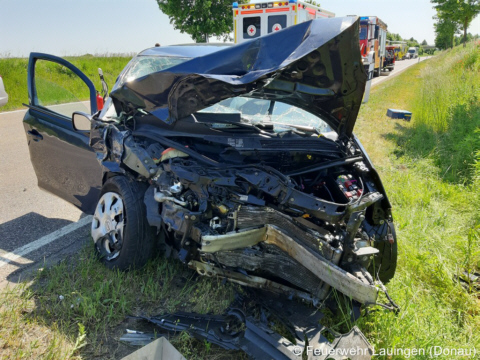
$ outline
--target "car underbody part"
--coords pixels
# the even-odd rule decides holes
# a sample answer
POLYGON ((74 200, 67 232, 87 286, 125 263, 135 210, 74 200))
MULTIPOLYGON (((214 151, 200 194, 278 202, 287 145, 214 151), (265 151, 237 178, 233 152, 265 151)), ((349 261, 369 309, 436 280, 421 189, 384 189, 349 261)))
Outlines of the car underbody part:
POLYGON ((480 272, 471 271, 471 272, 464 271, 459 274, 460 275, 455 275, 455 280, 459 282, 461 286, 465 289, 470 293, 475 292, 480 292, 480 272))
MULTIPOLYGON (((301 358, 301 354, 305 354, 307 359, 336 359, 367 360, 372 358, 373 348, 359 329, 355 326, 347 333, 343 335, 334 332, 320 324, 323 315, 319 310, 294 301, 275 299, 260 300, 258 295, 252 297, 248 296, 238 299, 221 315, 205 315, 190 313, 179 313, 148 317, 139 317, 174 335, 186 330, 191 336, 203 341, 207 341, 228 350, 243 350, 251 359, 272 359, 276 360, 297 359, 301 358)), ((150 334, 128 334, 124 337, 127 341, 142 344, 149 340, 150 334)))

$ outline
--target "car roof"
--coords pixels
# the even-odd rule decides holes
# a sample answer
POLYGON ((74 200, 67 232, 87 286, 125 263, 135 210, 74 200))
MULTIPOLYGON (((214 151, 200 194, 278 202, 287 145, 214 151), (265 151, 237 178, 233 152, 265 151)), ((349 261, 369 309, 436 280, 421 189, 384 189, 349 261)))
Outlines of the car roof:
POLYGON ((221 43, 215 44, 209 43, 207 44, 186 44, 166 46, 153 47, 142 51, 136 56, 165 56, 184 57, 193 58, 210 54, 223 49, 232 45, 227 43, 221 43))

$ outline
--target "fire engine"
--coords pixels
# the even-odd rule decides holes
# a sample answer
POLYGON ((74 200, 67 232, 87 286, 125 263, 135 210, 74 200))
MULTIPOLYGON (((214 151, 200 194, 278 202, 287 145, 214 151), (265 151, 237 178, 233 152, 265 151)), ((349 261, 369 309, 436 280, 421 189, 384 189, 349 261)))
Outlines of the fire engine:
POLYGON ((382 69, 383 61, 387 52, 386 51, 387 25, 376 16, 360 17, 360 45, 362 57, 364 58, 364 64, 374 62, 374 76, 379 76, 382 69))
POLYGON ((320 18, 330 18, 335 17, 335 14, 319 7, 302 1, 292 0, 286 1, 271 1, 252 4, 243 4, 233 3, 234 39, 235 43, 239 43, 278 31, 289 26, 310 20, 320 18))
POLYGON ((360 47, 363 64, 368 75, 368 79, 363 102, 367 102, 368 100, 371 84, 371 79, 375 76, 379 76, 382 70, 386 53, 387 25, 376 16, 366 16, 364 17, 360 17, 360 47))

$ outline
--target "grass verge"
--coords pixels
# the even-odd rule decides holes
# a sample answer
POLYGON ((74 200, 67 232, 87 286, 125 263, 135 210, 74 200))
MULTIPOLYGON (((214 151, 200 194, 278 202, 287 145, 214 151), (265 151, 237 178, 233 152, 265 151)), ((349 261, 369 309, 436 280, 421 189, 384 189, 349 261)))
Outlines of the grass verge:
MULTIPOLYGON (((127 316, 145 316, 177 311, 194 311, 200 313, 221 313, 234 300, 234 288, 232 284, 223 284, 219 281, 195 276, 194 272, 187 269, 180 262, 165 260, 152 260, 145 268, 128 272, 108 271, 96 258, 92 246, 87 246, 75 258, 67 259, 52 267, 40 270, 31 283, 3 291, 0 297, 0 358, 11 359, 19 358, 34 359, 71 359, 82 358, 119 359, 133 350, 118 343, 118 339, 132 323, 125 320, 127 316), (37 335, 46 331, 45 337, 37 335)), ((216 357, 220 358, 225 352, 196 344, 192 339, 187 346, 177 341, 175 345, 185 354, 192 354, 192 346, 197 349, 196 357, 190 355, 188 359, 216 357)))
MULTIPOLYGON (((480 145, 478 140, 480 120, 478 112, 480 49, 470 45, 467 49, 457 48, 417 65, 374 89, 369 103, 362 108, 356 131, 381 175, 394 209, 400 252, 397 274, 388 287, 390 294, 403 309, 398 316, 382 310, 369 313, 357 323, 379 354, 378 359, 430 358, 428 350, 437 345, 445 349, 480 349, 480 302, 478 293, 459 284, 455 279, 465 271, 472 272, 480 269, 479 197, 477 189, 480 184, 480 145), (385 117, 387 108, 411 109, 413 117, 410 123, 385 117), (425 349, 425 355, 411 355, 414 349, 425 349), (396 355, 387 354, 396 348, 396 355)), ((120 358, 126 350, 116 341, 126 326, 126 315, 152 314, 164 311, 182 310, 204 312, 221 312, 232 299, 235 286, 206 278, 198 278, 180 264, 169 261, 153 261, 143 270, 124 273, 106 271, 94 258, 91 248, 87 248, 75 259, 66 260, 51 268, 41 271, 32 283, 6 292, 0 296, 0 358, 60 359, 71 358, 120 358)), ((174 343, 188 359, 243 358, 241 354, 229 354, 182 334, 174 343)), ((326 324, 339 331, 352 325, 347 315, 327 315, 326 324)), ((471 359, 471 355, 454 355, 450 352, 439 354, 438 359, 471 359)), ((341 305, 343 314, 347 314, 348 302, 341 305)))
MULTIPOLYGON (((357 131, 381 175, 393 205, 400 250, 397 274, 388 287, 391 295, 403 309, 399 316, 383 312, 376 312, 360 320, 360 326, 377 349, 428 349, 434 346, 457 349, 480 347, 480 309, 479 294, 470 293, 454 280, 464 271, 472 271, 480 266, 479 206, 477 188, 479 184, 474 165, 480 146, 479 138, 480 118, 478 103, 480 78, 478 67, 480 63, 479 48, 472 46, 466 49, 457 48, 413 67, 400 76, 375 89, 371 97, 372 101, 362 109, 357 131), (385 116, 387 108, 407 109, 413 112, 412 123, 393 120, 385 116)), ((404 359, 406 354, 378 357, 382 359, 404 359)), ((437 358, 472 358, 442 354, 437 358)), ((428 354, 414 357, 418 359, 430 358, 428 354)))
MULTIPOLYGON (((0 58, 0 75, 2 76, 5 88, 9 96, 9 101, 0 111, 16 110, 15 109, 23 108, 22 102, 28 104, 27 73, 28 67, 28 59, 24 58, 0 58)), ((87 55, 75 57, 65 57, 65 59, 77 67, 92 80, 97 90, 101 90, 101 85, 98 74, 98 68, 102 68, 107 84, 112 87, 120 73, 134 55, 122 55, 110 54, 102 56, 97 56, 87 55)), ((69 72, 66 68, 42 61, 39 72, 44 81, 48 81, 50 85, 48 88, 50 92, 52 88, 51 83, 62 87, 54 94, 47 94, 43 93, 38 95, 45 96, 44 105, 52 104, 50 97, 58 99, 58 94, 62 95, 62 102, 82 100, 87 100, 89 97, 88 88, 81 82, 73 81, 77 78, 70 76, 69 72)))

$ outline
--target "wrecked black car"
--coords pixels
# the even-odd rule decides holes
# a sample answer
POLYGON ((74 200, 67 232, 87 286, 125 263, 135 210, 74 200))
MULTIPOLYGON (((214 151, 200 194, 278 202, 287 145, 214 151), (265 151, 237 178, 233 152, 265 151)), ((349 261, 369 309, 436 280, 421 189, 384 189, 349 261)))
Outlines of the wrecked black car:
POLYGON ((92 216, 91 235, 103 263, 110 268, 126 269, 142 265, 159 249, 179 259, 201 275, 224 278, 240 284, 300 298, 314 303, 326 298, 332 288, 363 304, 376 304, 379 292, 387 292, 383 285, 395 275, 397 244, 390 204, 380 179, 361 144, 352 132, 361 104, 367 78, 362 65, 358 43, 358 20, 353 17, 309 21, 236 46, 216 45, 196 45, 157 47, 145 50, 132 59, 118 78, 101 111, 97 111, 97 93, 93 84, 79 69, 61 58, 32 52, 29 65, 29 109, 24 120, 31 158, 40 186, 72 203, 92 216), (63 103, 52 101, 52 78, 39 79, 40 70, 56 65, 89 88, 90 100, 85 103, 63 96, 63 103))

